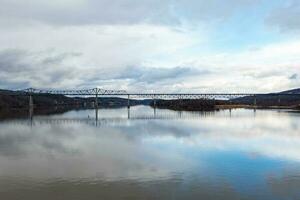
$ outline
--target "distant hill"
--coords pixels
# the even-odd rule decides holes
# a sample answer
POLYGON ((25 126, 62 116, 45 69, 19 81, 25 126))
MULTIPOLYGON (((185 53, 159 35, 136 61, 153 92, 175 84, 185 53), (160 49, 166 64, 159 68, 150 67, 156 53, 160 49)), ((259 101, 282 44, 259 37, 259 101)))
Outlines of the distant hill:
MULTIPOLYGON (((300 88, 296 89, 294 89, 280 92, 276 93, 270 93, 266 95, 258 95, 256 98, 256 104, 259 106, 296 106, 300 105, 300 88)), ((254 97, 252 96, 247 96, 243 97, 232 99, 232 102, 236 104, 241 104, 252 105, 254 101, 254 97)))
POLYGON ((294 89, 281 92, 278 93, 280 94, 300 94, 300 88, 296 89, 294 89))

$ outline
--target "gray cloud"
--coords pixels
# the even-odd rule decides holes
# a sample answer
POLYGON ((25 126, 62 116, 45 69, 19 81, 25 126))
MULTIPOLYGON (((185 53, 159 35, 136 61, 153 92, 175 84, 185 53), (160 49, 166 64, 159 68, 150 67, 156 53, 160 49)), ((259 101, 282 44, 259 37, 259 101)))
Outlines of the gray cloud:
POLYGON ((284 31, 296 31, 300 30, 300 1, 296 0, 289 0, 287 5, 286 6, 282 6, 274 10, 273 11, 266 20, 266 23, 271 26, 277 27, 279 30, 284 31))
POLYGON ((6 50, 0 51, 0 69, 1 73, 0 75, 1 81, 0 83, 2 87, 15 88, 24 88, 39 85, 44 86, 44 87, 54 82, 58 83, 68 78, 72 71, 65 67, 62 63, 70 57, 78 56, 81 54, 75 53, 62 53, 62 54, 47 52, 49 51, 41 52, 36 52, 34 53, 27 51, 15 49, 8 49, 6 50))
POLYGON ((62 54, 50 56, 43 59, 42 62, 44 64, 59 64, 63 62, 63 61, 69 57, 73 57, 73 56, 75 57, 83 55, 80 53, 62 53, 62 54))
POLYGON ((125 67, 121 67, 118 72, 106 70, 99 70, 99 68, 95 66, 87 69, 82 67, 75 67, 68 63, 69 59, 80 57, 81 53, 55 53, 46 51, 44 52, 32 52, 13 49, 15 50, 8 50, 0 51, 0 69, 2 73, 0 75, 1 80, 0 85, 8 89, 34 87, 43 88, 52 87, 57 88, 61 87, 65 88, 90 87, 94 87, 108 83, 115 82, 113 86, 126 83, 147 87, 147 85, 158 85, 167 82, 170 84, 178 82, 194 76, 204 76, 211 72, 207 70, 200 70, 193 67, 179 66, 171 68, 137 66, 125 67))
POLYGON ((26 65, 23 61, 24 61, 23 59, 27 54, 25 51, 13 49, 9 49, 0 52, 0 66, 1 72, 14 72, 19 71, 24 68, 28 70, 29 66, 26 65))
POLYGON ((60 64, 65 60, 70 57, 76 57, 82 55, 79 53, 65 53, 50 55, 46 55, 48 54, 47 52, 43 52, 31 53, 27 51, 18 49, 5 49, 7 50, 0 51, 0 68, 2 72, 16 72, 32 70, 36 70, 35 64, 36 65, 40 65, 42 68, 44 65, 53 64, 60 64))
POLYGON ((289 78, 289 79, 293 80, 298 78, 298 75, 295 73, 296 74, 292 74, 289 78))
POLYGON ((173 68, 145 67, 141 67, 131 66, 132 67, 127 67, 121 74, 121 75, 115 78, 122 79, 132 79, 135 81, 133 82, 147 83, 151 84, 168 80, 177 80, 181 78, 186 78, 192 76, 196 76, 209 74, 210 73, 207 69, 202 71, 195 68, 189 67, 182 67, 178 66, 173 68))
POLYGON ((85 24, 131 24, 144 23, 167 24, 177 24, 186 19, 191 21, 204 20, 212 20, 226 18, 234 13, 242 7, 254 5, 261 0, 229 0, 225 1, 221 0, 212 0, 208 1, 204 0, 192 0, 188 1, 182 0, 103 0, 87 0, 83 1, 77 0, 63 0, 59 1, 57 0, 45 2, 36 0, 24 1, 1 0, 0 14, 1 18, 8 18, 10 21, 15 20, 30 20, 37 21, 49 24, 72 25, 85 24))

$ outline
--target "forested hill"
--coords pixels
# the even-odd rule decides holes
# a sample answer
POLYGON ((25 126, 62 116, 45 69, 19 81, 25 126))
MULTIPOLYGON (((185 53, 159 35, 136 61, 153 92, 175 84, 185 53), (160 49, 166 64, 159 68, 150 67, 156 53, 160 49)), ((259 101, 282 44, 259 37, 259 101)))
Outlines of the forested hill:
MULTIPOLYGON (((289 90, 276 93, 270 93, 266 95, 258 95, 256 98, 256 102, 258 106, 299 106, 300 104, 300 88, 297 89, 289 90)), ((254 100, 254 96, 248 96, 244 97, 238 98, 232 100, 233 103, 240 104, 244 104, 249 105, 253 104, 254 100)))
POLYGON ((300 88, 296 89, 294 89, 281 92, 279 93, 282 94, 300 94, 300 88))

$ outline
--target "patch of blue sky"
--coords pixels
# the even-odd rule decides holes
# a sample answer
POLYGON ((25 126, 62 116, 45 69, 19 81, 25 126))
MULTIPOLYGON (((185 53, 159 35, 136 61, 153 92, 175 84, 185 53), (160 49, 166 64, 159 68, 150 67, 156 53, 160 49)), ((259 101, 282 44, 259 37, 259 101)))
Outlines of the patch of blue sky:
POLYGON ((263 1, 262 3, 255 7, 244 8, 230 17, 218 23, 212 23, 210 32, 209 37, 207 41, 203 43, 203 42, 194 45, 187 50, 188 54, 209 53, 217 53, 224 52, 229 53, 234 52, 238 52, 242 50, 254 50, 262 47, 266 45, 283 41, 287 39, 287 36, 282 34, 276 30, 271 27, 267 25, 265 20, 269 15, 272 10, 283 1, 278 0, 273 1, 263 1))

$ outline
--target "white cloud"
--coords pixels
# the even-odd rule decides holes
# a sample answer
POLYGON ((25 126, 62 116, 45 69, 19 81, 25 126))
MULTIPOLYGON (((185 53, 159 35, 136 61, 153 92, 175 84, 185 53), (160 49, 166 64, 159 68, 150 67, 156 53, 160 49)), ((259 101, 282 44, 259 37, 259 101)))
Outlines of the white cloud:
POLYGON ((3 87, 23 87, 27 86, 40 87, 68 88, 83 87, 98 87, 119 88, 122 84, 122 89, 137 90, 156 90, 165 91, 206 92, 234 92, 244 92, 248 91, 255 92, 269 92, 298 87, 300 79, 290 79, 291 74, 297 73, 300 68, 300 41, 295 40, 262 46, 253 50, 247 50, 236 52, 211 53, 199 54, 195 53, 187 55, 181 53, 196 44, 200 45, 205 39, 209 40, 209 36, 204 33, 196 38, 195 32, 183 31, 178 31, 168 27, 152 25, 118 26, 88 26, 54 27, 35 24, 37 25, 14 32, 2 30, 2 37, 0 38, 2 54, 1 59, 2 71, 1 75, 3 87), (193 73, 184 73, 174 76, 177 66, 187 70, 191 69, 193 73), (18 54, 10 58, 7 53, 7 49, 20 50, 14 52, 23 52, 22 57, 18 54), (8 58, 17 70, 13 71, 11 67, 4 64, 8 58), (160 80, 156 77, 169 77, 160 80), (26 65, 26 70, 21 65, 26 65), (169 68, 166 72, 163 68, 169 68), (211 72, 209 73, 197 73, 199 72, 211 72))
POLYGON ((52 87, 57 88, 98 87, 119 88, 133 90, 151 90, 195 92, 212 91, 243 91, 262 92, 279 91, 300 85, 299 79, 290 79, 291 75, 298 73, 300 64, 300 41, 296 38, 281 43, 277 42, 267 45, 262 45, 255 49, 234 51, 229 50, 219 51, 207 51, 207 45, 211 44, 211 34, 218 29, 211 28, 211 22, 222 22, 243 9, 254 8, 262 1, 238 0, 223 1, 219 0, 207 1, 173 1, 127 0, 121 1, 71 0, 42 2, 37 0, 32 0, 26 3, 14 0, 0 0, 1 4, 0 13, 0 44, 1 59, 0 87, 10 88, 15 87, 52 87), (7 60, 6 56, 12 56, 11 60, 7 60), (16 52, 23 52, 17 56, 16 52), (16 69, 10 68, 8 64, 16 69))
POLYGON ((215 73, 211 73, 209 77, 205 77, 195 81, 189 86, 196 85, 202 86, 203 91, 208 91, 212 89, 216 91, 234 91, 241 92, 245 91, 256 92, 268 92, 284 90, 287 88, 291 88, 298 87, 300 83, 299 80, 291 80, 290 75, 300 71, 300 40, 293 40, 291 41, 281 42, 263 46, 254 51, 250 50, 246 50, 237 52, 209 54, 194 57, 193 64, 195 66, 206 66, 215 73))
MULTIPOLYGON (((20 32, 2 31, 1 44, 1 55, 0 66, 3 70, 2 77, 2 81, 6 81, 18 86, 22 83, 26 83, 24 86, 30 85, 36 87, 71 87, 101 86, 105 85, 116 89, 120 85, 108 85, 124 73, 132 73, 124 70, 136 70, 128 66, 141 67, 140 71, 143 71, 142 67, 149 64, 151 60, 162 55, 171 55, 179 49, 184 48, 192 44, 192 40, 189 38, 187 33, 178 31, 162 26, 143 25, 129 26, 106 26, 62 27, 56 28, 43 25, 35 25, 20 32), (9 70, 11 65, 15 67, 14 71, 9 70), (18 84, 14 81, 18 76, 18 84), (77 55, 71 57, 66 55, 77 55), (40 77, 44 77, 43 81, 40 77)), ((126 84, 126 80, 122 80, 124 87, 126 84)))

